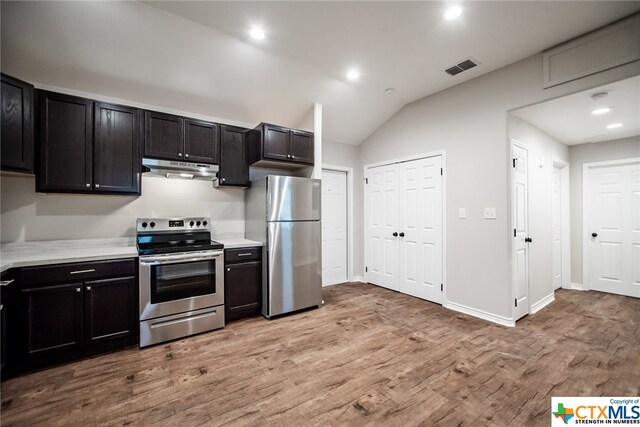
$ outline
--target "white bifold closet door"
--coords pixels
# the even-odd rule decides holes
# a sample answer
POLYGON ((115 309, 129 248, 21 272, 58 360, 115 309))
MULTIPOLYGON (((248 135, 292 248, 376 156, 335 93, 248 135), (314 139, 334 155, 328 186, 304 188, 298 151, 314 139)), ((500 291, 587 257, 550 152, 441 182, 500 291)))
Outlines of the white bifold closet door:
POLYGON ((366 197, 366 217, 367 239, 365 248, 366 254, 366 280, 371 283, 434 302, 442 303, 443 251, 443 227, 442 160, 441 155, 422 159, 369 168, 367 172, 366 197))

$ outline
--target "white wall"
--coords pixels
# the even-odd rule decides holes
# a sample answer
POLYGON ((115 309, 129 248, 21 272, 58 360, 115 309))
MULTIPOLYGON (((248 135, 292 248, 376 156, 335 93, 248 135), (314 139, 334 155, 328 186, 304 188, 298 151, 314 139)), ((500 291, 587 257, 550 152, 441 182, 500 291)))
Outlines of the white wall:
POLYGON ((583 248, 583 164, 593 162, 640 157, 640 136, 627 138, 593 144, 582 144, 569 147, 570 156, 571 218, 572 283, 583 285, 583 264, 582 260, 583 248))
POLYGON ((510 114, 508 118, 508 134, 510 139, 515 139, 528 150, 529 218, 529 236, 534 240, 529 246, 530 302, 532 306, 555 293, 552 279, 553 271, 553 228, 552 219, 553 160, 559 160, 569 163, 569 148, 565 145, 524 120, 510 114))
POLYGON ((182 180, 143 176, 142 197, 101 195, 51 194, 35 193, 35 178, 31 176, 16 177, 2 176, 1 181, 1 193, 0 238, 3 243, 24 241, 135 236, 135 219, 141 217, 210 216, 214 234, 239 233, 244 235, 244 191, 240 189, 215 189, 210 181, 182 180))
MULTIPOLYGON (((446 209, 447 237, 447 300, 504 319, 511 319, 513 303, 511 285, 510 238, 508 179, 510 160, 507 126, 507 111, 640 74, 640 61, 548 89, 542 90, 542 56, 537 55, 407 105, 364 141, 360 152, 361 166, 370 163, 442 149, 446 149, 447 201, 446 209), (483 220, 483 207, 497 207, 497 220, 483 220), (457 218, 458 207, 466 207, 468 219, 461 220, 457 218)), ((362 204, 356 206, 356 218, 363 218, 362 204)), ((355 253, 363 253, 363 240, 358 240, 355 253)), ((356 221, 356 231, 361 231, 363 220, 356 221)))

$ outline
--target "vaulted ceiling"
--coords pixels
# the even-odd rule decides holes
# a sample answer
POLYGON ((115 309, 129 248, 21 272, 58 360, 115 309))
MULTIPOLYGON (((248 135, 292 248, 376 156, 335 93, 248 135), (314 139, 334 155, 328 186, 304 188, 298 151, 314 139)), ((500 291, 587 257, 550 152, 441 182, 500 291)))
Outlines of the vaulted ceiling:
POLYGON ((495 2, 471 1, 462 3, 464 11, 458 19, 446 20, 442 17, 448 2, 310 2, 189 2, 2 2, 2 70, 37 82, 173 108, 249 124, 267 121, 294 127, 300 124, 315 101, 323 104, 323 130, 325 139, 358 145, 405 104, 499 68, 640 10, 640 2, 614 1, 527 1, 495 2), (479 62, 478 66, 453 77, 442 70, 471 56, 479 62), (260 26, 267 36, 258 42, 247 35, 252 26, 260 26), (361 77, 351 82, 344 75, 349 67, 358 67, 361 77), (384 91, 389 88, 395 89, 391 95, 384 91))

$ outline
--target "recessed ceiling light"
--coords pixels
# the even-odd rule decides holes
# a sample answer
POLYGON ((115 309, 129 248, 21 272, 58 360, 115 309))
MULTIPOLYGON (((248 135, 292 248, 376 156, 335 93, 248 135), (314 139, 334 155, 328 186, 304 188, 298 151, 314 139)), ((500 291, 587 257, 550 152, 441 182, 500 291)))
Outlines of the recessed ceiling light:
POLYGON ((448 20, 452 20, 458 18, 462 13, 463 9, 459 6, 452 6, 445 11, 444 18, 448 20))
POLYGON ((353 68, 347 71, 346 77, 350 80, 357 80, 360 76, 360 74, 358 70, 353 68))
POLYGON ((265 34, 263 30, 259 28, 252 28, 249 32, 250 36, 255 39, 258 40, 264 39, 265 38, 265 34))
POLYGON ((592 111, 591 114, 596 115, 600 115, 605 114, 611 111, 611 108, 607 107, 600 107, 602 108, 598 108, 592 111))
POLYGON ((621 123, 614 123, 607 126, 607 129, 615 129, 620 128, 624 125, 621 123))

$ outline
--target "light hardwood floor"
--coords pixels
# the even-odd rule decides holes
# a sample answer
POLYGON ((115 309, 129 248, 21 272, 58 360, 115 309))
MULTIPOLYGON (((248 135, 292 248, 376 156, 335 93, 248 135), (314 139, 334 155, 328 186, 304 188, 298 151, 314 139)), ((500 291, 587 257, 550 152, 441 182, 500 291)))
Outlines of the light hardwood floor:
POLYGON ((638 396, 640 392, 640 300, 602 293, 559 290, 555 302, 542 311, 519 321, 516 328, 506 328, 445 309, 437 305, 366 284, 346 284, 324 288, 324 307, 271 321, 256 318, 234 323, 221 330, 146 349, 130 349, 50 369, 2 382, 1 425, 162 425, 181 426, 204 425, 370 425, 521 426, 550 424, 551 396, 638 396))

